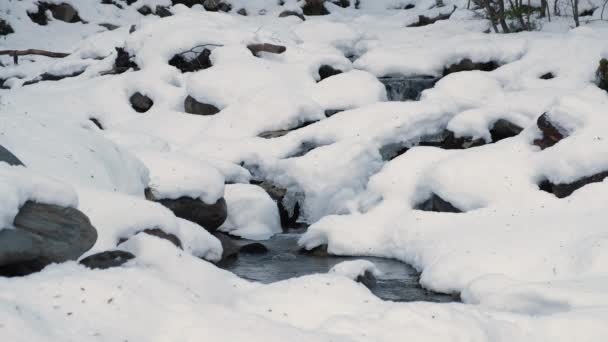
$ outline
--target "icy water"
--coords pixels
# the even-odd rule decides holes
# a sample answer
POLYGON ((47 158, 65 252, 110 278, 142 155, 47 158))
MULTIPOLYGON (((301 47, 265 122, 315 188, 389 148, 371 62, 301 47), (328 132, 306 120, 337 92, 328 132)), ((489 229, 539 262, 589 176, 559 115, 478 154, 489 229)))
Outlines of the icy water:
MULTIPOLYGON (((383 274, 377 278, 376 285, 370 290, 381 299, 404 302, 412 301, 449 302, 458 301, 458 297, 428 291, 419 286, 419 273, 410 266, 401 262, 389 259, 369 257, 341 257, 333 256, 325 257, 299 254, 297 241, 301 234, 279 234, 269 240, 260 242, 270 249, 268 253, 262 255, 246 254, 241 253, 237 259, 224 268, 243 278, 264 283, 270 283, 295 277, 317 273, 327 273, 334 265, 347 260, 365 259, 374 263, 383 274)), ((237 245, 244 245, 254 242, 246 240, 237 240, 237 245)))

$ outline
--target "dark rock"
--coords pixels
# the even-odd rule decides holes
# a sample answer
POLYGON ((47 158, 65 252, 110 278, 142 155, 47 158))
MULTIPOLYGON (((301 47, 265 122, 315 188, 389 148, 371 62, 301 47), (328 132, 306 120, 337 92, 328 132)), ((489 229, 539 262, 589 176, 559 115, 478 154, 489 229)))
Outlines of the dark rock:
POLYGON ((218 265, 224 267, 229 264, 233 262, 238 258, 239 248, 237 244, 227 235, 216 231, 213 235, 215 237, 219 240, 222 246, 222 255, 221 259, 218 263, 218 265))
POLYGON ((268 253, 268 248, 262 244, 260 243, 252 243, 245 245, 240 248, 240 253, 247 254, 264 254, 268 253))
POLYGON ((118 26, 113 24, 107 23, 102 23, 97 25, 105 28, 110 31, 112 31, 120 27, 118 26))
POLYGON ((152 14, 152 11, 150 7, 146 5, 145 5, 141 7, 137 10, 140 14, 141 14, 145 16, 152 14))
POLYGON ((261 52, 271 53, 276 54, 281 54, 285 52, 286 51, 286 47, 284 46, 267 43, 262 43, 264 44, 251 44, 247 45, 247 47, 251 52, 254 56, 259 57, 261 52))
POLYGON ((95 118, 89 118, 90 121, 94 124, 101 130, 103 130, 104 129, 99 120, 95 118))
POLYGON ((188 95, 184 102, 184 111, 187 113, 199 115, 213 115, 219 113, 220 109, 210 104, 202 103, 195 100, 192 96, 188 95))
POLYGON ((541 138, 533 140, 534 145, 538 146, 542 149, 545 149, 554 145, 563 139, 568 135, 567 130, 555 123, 551 122, 549 118, 548 113, 545 113, 537 119, 537 126, 540 130, 542 135, 541 138))
POLYGON ((490 131, 492 142, 496 142, 504 139, 513 137, 518 135, 523 129, 523 128, 508 121, 504 119, 498 119, 494 124, 490 131))
POLYGON ((564 198, 570 196, 574 192, 579 189, 588 184, 600 182, 604 181, 608 176, 608 171, 604 171, 593 175, 581 178, 571 183, 564 183, 554 184, 547 180, 543 181, 538 187, 542 190, 553 194, 559 198, 564 198))
POLYGON ((155 10, 154 14, 162 18, 172 16, 173 14, 169 9, 168 7, 162 6, 157 5, 155 9, 155 10))
POLYGON ((392 160, 401 155, 405 153, 412 147, 410 144, 403 142, 399 143, 392 143, 382 146, 379 151, 383 161, 388 161, 392 160))
POLYGON ((453 206, 450 202, 446 201, 437 195, 433 193, 428 199, 416 205, 414 209, 426 211, 437 212, 458 213, 462 213, 463 211, 453 206))
POLYGON ((177 54, 169 60, 169 64, 177 68, 183 72, 193 72, 206 69, 212 66, 212 63, 210 59, 211 52, 208 48, 196 47, 188 51, 177 54))
POLYGON ((540 79, 547 80, 555 78, 554 74, 550 72, 548 72, 544 74, 539 77, 540 79))
POLYGON ((279 14, 279 17, 282 18, 291 16, 295 16, 299 18, 304 21, 306 20, 303 14, 299 13, 295 11, 287 10, 285 10, 279 14))
POLYGON ((329 77, 343 73, 342 72, 342 70, 336 69, 329 65, 322 65, 319 69, 318 71, 320 78, 321 81, 329 77))
POLYGON ((107 269, 117 267, 119 267, 135 257, 132 253, 124 251, 118 250, 113 250, 94 254, 82 259, 79 263, 91 269, 107 269))
POLYGON ((332 3, 343 8, 347 8, 351 6, 350 0, 330 0, 332 3))
POLYGON ((136 25, 131 25, 129 29, 129 34, 131 34, 135 32, 136 32, 136 25))
POLYGON ((258 137, 268 139, 277 138, 285 135, 292 131, 308 126, 318 121, 308 121, 310 122, 305 122, 293 128, 285 129, 270 131, 263 132, 259 134, 258 133, 258 137))
POLYGON ((325 15, 329 14, 329 11, 324 7, 325 0, 304 0, 304 6, 302 7, 304 15, 312 16, 325 15))
POLYGON ((110 71, 103 74, 119 74, 123 73, 132 68, 134 70, 139 70, 138 65, 132 61, 133 56, 132 56, 123 48, 116 47, 117 54, 115 59, 113 69, 110 71))
POLYGON ((6 21, 5 20, 0 18, 0 36, 4 36, 9 34, 14 33, 14 31, 10 24, 6 21))
POLYGON ((69 23, 84 22, 79 16, 77 11, 69 4, 65 3, 57 4, 53 4, 44 2, 40 2, 38 5, 37 12, 34 13, 30 12, 26 12, 32 21, 40 25, 48 25, 48 18, 46 14, 47 10, 51 11, 53 18, 69 23))
POLYGON ((415 6, 414 4, 408 4, 404 6, 403 9, 406 10, 412 9, 416 7, 415 6))
POLYGON ((150 188, 148 187, 144 189, 144 195, 146 199, 146 200, 153 201, 157 201, 157 199, 153 192, 154 191, 150 188))
POLYGON ((454 6, 454 10, 450 13, 446 14, 440 14, 434 17, 428 17, 423 15, 419 15, 418 17, 418 21, 411 24, 406 27, 419 27, 433 24, 438 21, 442 20, 446 20, 450 18, 452 14, 456 9, 454 6))
MULTIPOLYGON (((178 248, 183 249, 181 241, 176 235, 170 233, 166 233, 166 232, 159 228, 151 228, 136 232, 135 235, 142 233, 157 237, 166 240, 170 242, 178 248)), ((129 238, 122 238, 118 240, 117 246, 127 241, 129 238)))
POLYGON ((456 137, 454 133, 446 129, 442 134, 442 138, 437 140, 437 139, 422 141, 417 145, 422 146, 432 146, 444 149, 464 149, 481 146, 485 144, 485 141, 482 139, 474 139, 470 137, 456 137))
POLYGON ((104 4, 112 5, 120 9, 121 9, 125 8, 120 4, 113 0, 102 0, 101 3, 104 4))
POLYGON ((325 258, 331 256, 328 251, 328 246, 326 245, 321 245, 308 250, 302 247, 299 251, 299 254, 302 254, 317 257, 321 257, 325 258))
POLYGON ((135 92, 129 99, 130 103, 134 110, 140 113, 143 113, 148 111, 153 105, 153 100, 139 92, 135 92))
POLYGON ((422 92, 425 90, 433 87, 439 79, 431 76, 411 76, 407 77, 403 76, 388 76, 379 78, 379 81, 383 83, 386 89, 388 101, 397 101, 418 100, 422 92))
POLYGON ((219 0, 203 0, 202 3, 205 9, 205 10, 215 12, 220 11, 224 12, 228 12, 232 9, 231 5, 223 1, 219 0))
POLYGON ((487 62, 473 62, 470 58, 466 58, 457 63, 453 64, 445 68, 444 67, 443 76, 445 76, 452 73, 464 71, 471 71, 475 70, 488 72, 497 69, 499 66, 499 64, 493 61, 487 62))
POLYGON ((30 84, 35 84, 42 81, 57 81, 61 80, 65 78, 69 78, 78 76, 84 73, 85 69, 81 70, 79 70, 69 74, 58 74, 60 75, 49 73, 44 73, 33 79, 25 82, 24 81, 23 86, 32 85, 30 84))
POLYGON ((580 16, 578 17, 589 16, 593 16, 594 13, 597 8, 597 7, 595 8, 591 8, 584 10, 580 11, 578 15, 580 16))
POLYGON ((599 63, 598 68, 596 71, 596 82, 599 88, 604 90, 608 92, 608 59, 604 58, 602 59, 601 59, 599 63))
POLYGON ((5 162, 10 165, 17 166, 24 166, 23 162, 12 153, 0 144, 0 162, 5 162))
POLYGON ((90 222, 86 215, 76 209, 28 201, 20 209, 14 220, 14 229, 6 229, 0 230, 0 268, 2 268, 0 275, 9 276, 23 275, 38 271, 51 263, 58 263, 70 260, 75 260, 92 247, 97 239, 97 232, 90 222))
POLYGON ((311 151, 319 147, 327 145, 325 144, 318 144, 317 142, 311 141, 302 141, 298 147, 292 152, 288 154, 285 158, 285 159, 290 158, 302 157, 311 151))
POLYGON ((287 205, 287 189, 279 187, 267 181, 252 181, 251 183, 259 186, 266 191, 269 195, 277 204, 279 210, 281 225, 284 231, 298 226, 298 220, 300 213, 300 204, 296 201, 292 208, 287 205))
POLYGON ((366 270, 363 275, 359 275, 355 280, 356 281, 363 284, 365 286, 370 289, 374 288, 377 284, 377 280, 372 271, 366 270))
POLYGON ((189 197, 181 197, 177 199, 160 199, 159 202, 160 203, 172 211, 176 216, 198 224, 205 228, 208 232, 213 232, 223 224, 227 217, 227 208, 225 198, 220 198, 215 204, 208 204, 199 199, 193 199, 189 197))
POLYGON ((324 112, 324 113, 326 117, 330 117, 340 112, 344 111, 344 109, 326 109, 324 112))
POLYGON ((246 9, 244 8, 242 8, 238 10, 237 13, 238 14, 243 16, 247 16, 248 14, 246 9))
POLYGON ((172 0, 172 5, 182 4, 188 7, 191 7, 195 5, 203 5, 204 0, 172 0))

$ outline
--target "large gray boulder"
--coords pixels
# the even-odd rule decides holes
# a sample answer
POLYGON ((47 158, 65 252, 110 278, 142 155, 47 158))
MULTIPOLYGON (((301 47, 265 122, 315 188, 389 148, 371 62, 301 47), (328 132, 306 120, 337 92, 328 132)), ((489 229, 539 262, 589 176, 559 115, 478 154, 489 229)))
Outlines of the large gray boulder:
POLYGON ((92 247, 97 239, 97 231, 91 224, 87 216, 77 209, 28 201, 21 208, 14 220, 14 228, 0 229, 0 276, 15 276, 26 275, 40 270, 50 263, 58 263, 70 260, 75 260, 92 247))
POLYGON ((199 199, 194 199, 186 196, 175 199, 161 199, 157 201, 169 209, 178 217, 196 223, 200 225, 210 232, 214 232, 223 224, 227 217, 227 206, 224 198, 220 198, 216 203, 208 204, 199 199))

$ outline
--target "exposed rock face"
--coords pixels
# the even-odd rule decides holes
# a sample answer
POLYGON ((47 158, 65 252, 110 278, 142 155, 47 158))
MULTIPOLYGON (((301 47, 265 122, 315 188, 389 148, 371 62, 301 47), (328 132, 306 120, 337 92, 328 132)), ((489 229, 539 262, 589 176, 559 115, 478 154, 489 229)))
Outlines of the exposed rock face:
POLYGON ((608 91, 608 59, 604 58, 600 60, 598 68, 596 71, 596 80, 598 87, 606 91, 608 91))
POLYGON ((160 203, 172 211, 176 216, 200 225, 210 232, 214 232, 223 224, 227 217, 227 208, 225 198, 220 198, 215 204, 208 204, 199 199, 195 199, 188 197, 181 197, 177 199, 160 199, 159 202, 160 203))
POLYGON ((419 210, 435 212, 462 213, 463 211, 457 208, 447 201, 435 194, 432 194, 428 199, 422 202, 415 206, 415 209, 419 210))
POLYGON ((544 74, 539 77, 541 79, 545 80, 549 80, 555 78, 555 76, 552 72, 548 72, 544 74))
POLYGON ((490 131, 492 142, 495 142, 516 136, 523 130, 523 128, 511 122, 504 119, 498 119, 494 124, 490 131))
POLYGON ((268 253, 268 248, 262 244, 260 243, 252 243, 245 245, 240 248, 240 253, 247 254, 264 254, 268 253))
POLYGON ((336 69, 329 65, 323 65, 319 68, 318 72, 320 77, 320 80, 323 80, 329 77, 343 73, 342 72, 342 70, 336 69))
POLYGON ((83 69, 67 74, 54 74, 46 72, 31 80, 27 81, 23 83, 23 86, 34 84, 35 84, 42 81, 57 81, 61 80, 65 78, 69 78, 78 76, 84 73, 85 69, 83 69))
POLYGON ((279 187, 267 181, 252 181, 251 183, 262 187, 277 204, 279 211, 280 219, 283 230, 299 226, 297 221, 300 214, 300 204, 296 201, 292 207, 287 205, 287 189, 279 187))
POLYGON ((106 269, 110 268, 119 267, 130 260, 136 258, 133 254, 129 252, 118 250, 113 250, 94 254, 82 259, 79 263, 91 269, 106 269))
POLYGON ((140 113, 143 113, 148 111, 153 105, 153 100, 137 91, 136 93, 135 93, 131 96, 129 100, 134 110, 140 113))
POLYGON ((201 115, 213 115, 219 113, 220 109, 210 104, 203 103, 199 102, 190 95, 185 98, 184 104, 184 111, 187 113, 201 115))
POLYGON ((541 138, 534 140, 534 145, 538 146, 542 149, 545 149, 554 145, 563 139, 568 135, 567 130, 560 126, 559 124, 551 122, 549 118, 548 113, 545 113, 537 119, 537 126, 540 130, 542 135, 541 138))
POLYGON ((26 12, 32 21, 40 25, 48 25, 48 19, 46 15, 46 11, 49 10, 55 19, 70 23, 82 22, 82 20, 79 16, 78 12, 69 4, 65 3, 57 4, 53 4, 44 2, 40 2, 38 5, 38 9, 36 13, 26 12))
POLYGON ((418 17, 418 21, 407 26, 410 27, 419 27, 428 25, 433 24, 438 21, 441 20, 446 20, 450 18, 452 14, 456 9, 456 6, 454 6, 454 10, 450 13, 446 14, 440 14, 435 17, 428 17, 423 15, 419 15, 418 17))
POLYGON ((10 24, 6 21, 5 20, 0 18, 0 36, 4 36, 9 34, 14 33, 14 31, 10 24))
POLYGON ((39 271, 47 265, 54 262, 58 263, 76 259, 93 246, 97 239, 97 232, 90 222, 86 215, 76 209, 28 201, 21 208, 14 220, 15 229, 6 229, 0 230, 0 275, 9 276, 19 276, 39 271))
POLYGON ((398 101, 417 100, 423 91, 433 87, 439 79, 431 76, 414 76, 410 77, 400 76, 388 76, 379 78, 379 81, 383 83, 386 89, 388 101, 398 101))
POLYGON ((464 71, 472 71, 476 70, 481 71, 485 71, 487 72, 492 71, 498 68, 499 64, 493 61, 487 62, 473 62, 470 58, 465 58, 459 62, 448 66, 444 68, 443 75, 445 76, 452 73, 464 71))
POLYGON ((281 45, 277 45, 268 43, 263 43, 261 44, 250 44, 246 47, 252 52, 252 54, 257 57, 260 57, 260 53, 263 52, 277 54, 281 54, 285 52, 286 51, 286 47, 281 45))
POLYGON ((377 280, 372 271, 366 270, 363 275, 359 275, 355 280, 356 281, 363 284, 365 286, 370 289, 374 288, 377 284, 377 280))
MULTIPOLYGON (((183 249, 181 241, 176 235, 170 233, 166 233, 166 232, 159 228, 151 228, 136 232, 135 235, 142 233, 150 235, 166 240, 170 242, 178 248, 183 249)), ((120 245, 128 240, 128 238, 121 238, 117 245, 120 245)))
POLYGON ((299 18, 304 21, 306 20, 306 19, 303 14, 299 13, 295 11, 287 10, 285 10, 279 14, 279 17, 284 18, 284 17, 295 16, 299 18))
POLYGON ((313 16, 321 15, 325 15, 329 14, 329 11, 324 7, 325 0, 305 0, 304 2, 304 6, 302 7, 304 15, 313 16))
POLYGON ((571 183, 564 183, 554 184, 546 180, 542 182, 539 186, 541 190, 552 193, 559 198, 564 198, 570 196, 572 193, 588 184, 599 182, 601 182, 608 177, 608 171, 604 171, 593 175, 581 178, 571 183))
POLYGON ((0 162, 5 162, 9 164, 9 165, 18 166, 23 166, 24 164, 12 153, 0 144, 0 162))

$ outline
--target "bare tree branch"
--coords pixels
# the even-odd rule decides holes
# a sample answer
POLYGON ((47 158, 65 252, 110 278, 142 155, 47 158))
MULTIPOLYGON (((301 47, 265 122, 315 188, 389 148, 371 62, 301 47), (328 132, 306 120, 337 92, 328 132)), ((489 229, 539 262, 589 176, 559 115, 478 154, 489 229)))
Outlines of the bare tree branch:
POLYGON ((9 55, 13 57, 15 64, 18 64, 18 56, 31 55, 40 55, 55 58, 62 58, 70 55, 69 53, 53 52, 44 50, 36 49, 27 49, 25 50, 0 50, 0 55, 9 55))

